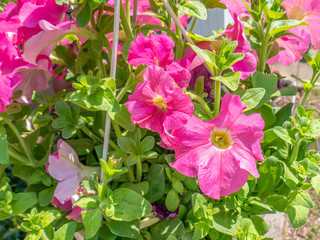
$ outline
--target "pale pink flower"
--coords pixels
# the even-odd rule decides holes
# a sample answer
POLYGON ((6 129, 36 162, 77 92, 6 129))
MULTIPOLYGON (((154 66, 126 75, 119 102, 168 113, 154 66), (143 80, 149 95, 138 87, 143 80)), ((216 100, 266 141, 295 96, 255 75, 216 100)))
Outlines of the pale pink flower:
POLYGON ((189 83, 191 77, 189 71, 180 65, 178 61, 174 61, 174 54, 173 49, 175 45, 173 40, 165 34, 159 34, 161 35, 154 34, 150 34, 149 37, 145 37, 143 34, 139 34, 137 38, 132 43, 129 52, 128 58, 128 62, 132 65, 136 67, 142 64, 149 66, 153 65, 162 67, 175 81, 179 87, 187 87, 189 83))
POLYGON ((292 33, 302 38, 302 31, 306 32, 309 36, 311 40, 311 42, 315 49, 320 48, 320 24, 319 26, 320 18, 320 1, 316 0, 284 0, 282 4, 285 8, 287 12, 288 19, 294 19, 308 23, 308 26, 301 26, 295 27, 289 30, 292 33))
POLYGON ((193 115, 193 106, 188 95, 184 94, 182 89, 175 86, 174 80, 161 68, 156 66, 149 66, 144 73, 144 82, 138 84, 133 94, 129 96, 129 101, 125 105, 130 113, 132 113, 131 120, 134 124, 138 124, 142 128, 146 128, 152 131, 158 132, 161 135, 170 130, 176 129, 187 123, 188 119, 193 115))
POLYGON ((246 107, 241 101, 239 96, 227 94, 223 97, 220 115, 211 121, 205 122, 195 117, 189 119, 188 123, 172 133, 175 138, 174 150, 176 155, 175 162, 171 163, 171 166, 184 175, 191 177, 198 177, 199 186, 203 193, 214 199, 220 199, 220 197, 228 195, 237 191, 245 184, 248 179, 249 173, 258 178, 259 174, 257 170, 256 161, 263 161, 263 157, 260 145, 263 135, 264 122, 260 114, 244 115, 243 111, 246 107))
POLYGON ((69 201, 71 201, 71 197, 76 194, 76 191, 79 186, 81 181, 89 178, 92 172, 96 172, 99 176, 100 172, 100 167, 91 167, 85 166, 81 164, 76 153, 70 145, 60 139, 57 145, 57 152, 49 156, 48 164, 47 162, 46 166, 46 170, 54 179, 59 180, 54 193, 54 197, 52 200, 52 204, 63 209, 69 209, 69 201))

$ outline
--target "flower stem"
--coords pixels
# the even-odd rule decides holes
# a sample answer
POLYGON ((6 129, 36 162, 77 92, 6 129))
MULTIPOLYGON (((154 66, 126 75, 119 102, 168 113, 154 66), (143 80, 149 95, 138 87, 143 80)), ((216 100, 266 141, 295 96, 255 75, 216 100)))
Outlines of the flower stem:
POLYGON ((138 0, 134 0, 133 15, 132 21, 132 25, 135 25, 137 22, 137 14, 138 0))
POLYGON ((120 15, 121 23, 123 27, 123 29, 128 39, 132 41, 134 40, 134 37, 130 26, 128 22, 125 14, 124 9, 122 2, 120 4, 120 15))
POLYGON ((24 152, 25 153, 28 160, 29 164, 33 164, 35 160, 32 155, 30 150, 26 144, 24 140, 21 136, 19 132, 15 126, 6 116, 2 116, 3 121, 7 124, 16 136, 17 137, 22 148, 24 152))
POLYGON ((290 164, 292 164, 297 158, 298 153, 300 148, 300 146, 302 139, 300 138, 299 137, 295 144, 293 148, 293 149, 290 160, 290 164))
POLYGON ((142 174, 142 162, 140 157, 138 157, 137 166, 137 181, 138 183, 141 182, 142 174))
POLYGON ((220 102, 221 90, 221 86, 220 81, 215 81, 215 100, 214 107, 215 105, 214 110, 214 117, 218 116, 220 111, 220 102))
POLYGON ((34 164, 28 159, 24 156, 18 153, 14 150, 12 150, 9 146, 8 149, 8 155, 13 158, 24 164, 28 166, 34 166, 34 164))
POLYGON ((92 139, 95 141, 100 143, 103 142, 98 136, 93 133, 90 129, 85 126, 84 125, 81 129, 82 131, 92 139))
POLYGON ((188 96, 193 100, 197 101, 198 103, 202 105, 205 110, 207 114, 207 116, 210 120, 214 118, 213 114, 212 114, 210 109, 206 103, 201 97, 196 94, 189 92, 187 92, 188 96))
POLYGON ((129 182, 134 182, 136 181, 134 175, 133 171, 131 167, 131 165, 130 167, 127 161, 127 156, 126 156, 123 162, 124 162, 125 167, 128 169, 128 172, 127 172, 129 180, 131 181, 129 182))
POLYGON ((271 23, 271 20, 268 24, 266 31, 266 33, 263 32, 263 28, 262 27, 260 31, 261 39, 262 39, 260 53, 259 66, 258 70, 261 72, 264 72, 266 63, 268 56, 267 51, 268 51, 269 33, 272 21, 271 23))

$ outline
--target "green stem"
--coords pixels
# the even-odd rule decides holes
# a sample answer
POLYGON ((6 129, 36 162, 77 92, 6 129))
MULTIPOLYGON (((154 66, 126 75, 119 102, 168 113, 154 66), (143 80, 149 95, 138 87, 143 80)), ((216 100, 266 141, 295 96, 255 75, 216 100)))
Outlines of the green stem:
POLYGON ((258 70, 261 72, 264 72, 265 68, 265 66, 267 59, 268 55, 267 57, 268 46, 269 36, 270 27, 272 22, 269 22, 266 31, 266 32, 264 35, 263 28, 260 29, 260 32, 262 40, 260 52, 259 66, 258 70))
POLYGON ((305 94, 301 103, 300 106, 304 107, 305 104, 310 94, 312 89, 307 89, 309 90, 306 90, 305 94))
POLYGON ((207 116, 210 120, 214 118, 213 114, 212 114, 210 109, 206 103, 201 97, 196 94, 189 92, 187 92, 187 93, 191 99, 192 100, 194 100, 201 104, 205 110, 207 114, 207 116))
POLYGON ((128 170, 128 172, 127 172, 130 182, 135 182, 135 179, 131 166, 130 167, 127 161, 127 156, 125 156, 124 162, 123 160, 125 166, 128 170))
POLYGON ((112 124, 114 128, 115 132, 117 136, 117 138, 118 138, 122 137, 122 133, 120 128, 118 124, 114 121, 112 121, 112 124))
POLYGON ((13 158, 22 163, 28 166, 34 166, 33 161, 32 163, 29 159, 13 150, 9 147, 8 148, 8 155, 13 158))
POLYGON ((82 131, 92 139, 97 142, 102 143, 103 141, 88 128, 85 126, 84 125, 81 129, 82 131))
POLYGON ((137 22, 137 14, 138 0, 134 0, 133 15, 132 21, 132 25, 135 25, 137 22))
POLYGON ((128 25, 130 28, 131 30, 131 26, 130 13, 130 4, 129 0, 126 0, 126 14, 128 25))
POLYGON ((292 164, 297 158, 298 153, 300 148, 300 145, 302 140, 303 139, 299 138, 298 139, 293 148, 293 149, 290 160, 290 164, 292 164))
POLYGON ((99 60, 97 61, 98 67, 99 70, 101 74, 100 77, 101 79, 106 78, 106 70, 104 65, 103 62, 101 55, 100 53, 99 55, 99 60))
POLYGON ((197 17, 193 17, 193 21, 191 26, 189 30, 189 32, 192 32, 194 28, 198 18, 197 17))
POLYGON ((141 182, 142 174, 142 162, 140 157, 138 157, 138 161, 136 166, 137 168, 137 181, 138 183, 141 182))
POLYGON ((214 117, 218 116, 220 111, 220 102, 221 90, 221 86, 220 81, 215 81, 215 95, 214 112, 214 117))
POLYGON ((34 159, 32 155, 30 150, 26 144, 24 140, 21 136, 19 132, 15 126, 7 117, 3 116, 2 117, 3 121, 9 126, 18 139, 21 146, 26 155, 26 156, 29 160, 28 162, 32 161, 30 162, 33 164, 35 160, 34 159))
POLYGON ((121 0, 120 3, 121 1, 120 6, 120 17, 122 26, 125 33, 128 39, 132 41, 134 40, 134 37, 132 31, 128 22, 127 21, 126 14, 125 16, 124 8, 121 0))
POLYGON ((109 144, 116 150, 120 150, 120 149, 113 141, 109 139, 109 144))

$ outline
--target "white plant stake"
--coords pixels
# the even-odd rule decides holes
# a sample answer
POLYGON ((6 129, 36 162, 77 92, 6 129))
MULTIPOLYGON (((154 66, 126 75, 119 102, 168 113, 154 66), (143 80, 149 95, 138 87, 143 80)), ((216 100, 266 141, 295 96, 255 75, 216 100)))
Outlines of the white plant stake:
MULTIPOLYGON (((119 14, 120 10, 120 0, 115 0, 114 3, 115 3, 114 12, 114 18, 113 39, 112 51, 111 64, 111 68, 110 75, 114 80, 116 76, 117 55, 118 44, 119 34, 119 24, 120 18, 119 14)), ((105 129, 104 134, 103 154, 102 156, 105 161, 107 161, 108 150, 110 134, 110 129, 111 121, 110 117, 108 113, 106 113, 105 129)), ((101 178, 103 175, 103 168, 101 168, 101 178)))

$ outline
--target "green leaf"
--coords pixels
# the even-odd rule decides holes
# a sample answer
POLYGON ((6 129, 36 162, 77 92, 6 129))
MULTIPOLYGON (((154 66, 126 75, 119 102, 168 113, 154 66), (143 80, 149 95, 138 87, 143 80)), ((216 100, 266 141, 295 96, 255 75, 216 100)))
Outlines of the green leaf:
POLYGON ((61 216, 61 214, 56 210, 47 210, 46 213, 45 211, 41 217, 42 218, 41 221, 41 226, 42 228, 46 228, 50 224, 57 218, 61 216))
POLYGON ((212 58, 211 59, 210 55, 215 54, 207 50, 204 50, 194 45, 190 45, 193 50, 194 50, 196 54, 202 58, 208 65, 212 70, 216 67, 216 65, 212 58))
POLYGON ((320 175, 317 175, 311 178, 311 180, 312 187, 313 187, 315 191, 315 195, 318 195, 320 191, 320 175))
POLYGON ((167 220, 163 220, 151 227, 151 230, 152 240, 162 240, 166 239, 171 235, 175 236, 177 239, 181 239, 184 235, 185 234, 184 227, 183 223, 177 218, 172 218, 174 219, 167 220))
POLYGON ((270 97, 271 98, 273 98, 281 96, 295 96, 297 93, 297 87, 295 86, 292 86, 288 87, 282 88, 274 92, 270 97))
POLYGON ((154 137, 150 136, 145 137, 141 142, 140 145, 140 153, 143 154, 145 152, 152 150, 155 144, 155 140, 154 137))
POLYGON ((176 5, 179 10, 187 15, 196 17, 202 20, 206 20, 207 18, 207 10, 205 6, 201 2, 190 0, 192 1, 186 1, 181 4, 182 5, 178 4, 176 5))
POLYGON ((14 198, 14 199, 11 203, 11 204, 13 211, 13 215, 17 215, 24 212, 28 209, 35 205, 37 202, 37 198, 35 193, 27 192, 29 193, 17 193, 14 198))
POLYGON ((252 222, 256 230, 259 234, 263 236, 264 235, 270 230, 270 226, 264 221, 264 219, 258 216, 253 216, 251 217, 250 218, 250 219, 252 222))
POLYGON ((192 239, 195 240, 204 239, 207 234, 209 233, 210 227, 207 223, 203 221, 199 221, 194 224, 194 233, 192 239))
POLYGON ((54 236, 54 240, 66 240, 73 239, 77 224, 76 222, 70 222, 65 224, 57 230, 54 236))
POLYGON ((257 180, 258 187, 259 191, 259 196, 263 196, 268 193, 272 191, 279 184, 281 179, 280 177, 282 173, 282 170, 281 165, 276 157, 271 156, 265 160, 259 168, 258 171, 260 175, 260 176, 257 180))
POLYGON ((40 192, 39 193, 39 197, 38 195, 39 201, 39 205, 43 207, 48 206, 51 202, 55 189, 55 187, 50 187, 52 188, 47 188, 43 190, 40 192))
POLYGON ((280 161, 282 164, 284 168, 284 173, 283 178, 285 183, 289 188, 294 189, 299 182, 299 181, 288 167, 284 162, 280 161))
POLYGON ((177 210, 178 208, 180 203, 180 199, 178 193, 173 189, 171 189, 168 194, 165 201, 166 206, 169 211, 173 212, 177 210))
POLYGON ((185 190, 183 185, 182 182, 174 178, 172 181, 172 187, 179 193, 183 193, 184 191, 185 190))
POLYGON ((288 204, 288 201, 285 196, 274 194, 276 195, 271 195, 267 197, 267 199, 266 204, 267 204, 276 210, 280 212, 283 212, 286 208, 288 204))
POLYGON ((163 197, 165 190, 165 183, 164 168, 162 165, 158 164, 154 164, 150 167, 146 181, 149 183, 149 190, 147 194, 146 193, 145 198, 151 202, 153 202, 157 201, 163 197))
POLYGON ((88 138, 83 138, 79 139, 74 139, 66 140, 66 141, 74 150, 79 156, 85 156, 87 155, 94 150, 94 144, 92 140, 88 138))
POLYGON ((310 195, 305 193, 299 192, 296 196, 294 200, 297 204, 303 206, 307 208, 313 208, 313 203, 311 198, 310 195))
POLYGON ((205 206, 207 205, 207 201, 202 194, 196 193, 195 192, 192 196, 192 209, 193 213, 196 218, 200 219, 205 216, 204 215, 203 206, 205 206))
POLYGON ((232 72, 225 74, 222 76, 212 77, 213 80, 219 81, 223 83, 225 85, 231 90, 233 91, 237 90, 239 84, 241 73, 242 72, 232 72))
POLYGON ((278 111, 277 111, 275 115, 276 117, 276 122, 271 126, 282 126, 284 122, 288 120, 292 113, 293 105, 293 103, 289 103, 283 107, 278 111))
POLYGON ((74 205, 78 206, 83 209, 95 209, 99 207, 99 199, 98 195, 93 195, 95 196, 89 196, 80 198, 74 205))
POLYGON ((89 22, 91 18, 92 11, 89 5, 90 4, 86 4, 86 5, 81 7, 81 9, 76 18, 76 22, 79 27, 82 28, 88 25, 89 22))
POLYGON ((132 154, 139 155, 139 153, 137 149, 136 142, 130 137, 119 137, 117 141, 118 144, 121 149, 122 150, 127 153, 132 154))
POLYGON ((140 195, 134 191, 129 189, 123 188, 117 188, 113 193, 113 201, 117 203, 113 206, 115 210, 112 219, 115 220, 125 221, 129 222, 142 217, 151 212, 152 208, 151 204, 144 198, 140 195))
POLYGON ((131 183, 125 183, 121 185, 121 188, 127 188, 132 190, 136 192, 142 196, 146 195, 147 194, 149 190, 149 186, 148 182, 143 182, 139 183, 135 183, 137 184, 131 183))
POLYGON ((227 235, 235 236, 237 231, 236 230, 234 225, 236 222, 236 218, 229 213, 227 212, 222 211, 218 213, 213 215, 213 223, 214 221, 213 228, 216 229, 218 231, 227 235))
POLYGON ((261 88, 265 89, 265 93, 264 97, 260 100, 260 103, 255 107, 258 108, 264 104, 270 97, 274 91, 276 89, 278 80, 276 75, 266 74, 265 74, 261 72, 255 72, 252 76, 252 83, 254 88, 261 88))
POLYGON ((297 228, 303 226, 306 222, 308 217, 309 209, 302 206, 296 205, 292 206, 288 206, 286 213, 287 213, 291 224, 293 228, 297 228))
POLYGON ((110 112, 109 114, 111 119, 121 126, 122 127, 131 132, 133 132, 135 127, 132 123, 130 118, 131 114, 130 114, 125 106, 126 105, 122 105, 124 104, 120 105, 120 111, 118 112, 110 112))
POLYGON ((238 95, 242 98, 241 99, 242 103, 246 105, 248 107, 243 111, 248 111, 256 107, 264 96, 265 94, 265 90, 262 88, 253 88, 245 90, 240 90, 233 93, 233 94, 238 95))
POLYGON ((111 232, 116 235, 122 237, 134 239, 138 239, 140 235, 139 222, 139 220, 128 222, 118 221, 110 220, 108 221, 108 225, 109 227, 111 232))
POLYGON ((5 164, 9 163, 9 159, 8 150, 7 140, 6 129, 5 130, 4 126, 0 125, 0 164, 5 164))
POLYGON ((83 211, 81 212, 83 223, 85 230, 85 238, 92 238, 96 235, 98 231, 101 226, 102 218, 101 214, 100 209, 93 209, 95 210, 83 211))
POLYGON ((290 144, 294 144, 294 138, 293 140, 289 134, 289 133, 288 129, 283 128, 279 126, 277 126, 272 129, 275 134, 280 138, 286 142, 290 144))
POLYGON ((272 22, 271 25, 269 34, 268 38, 269 36, 273 36, 276 34, 290 29, 294 27, 304 25, 309 25, 305 22, 302 22, 294 19, 290 19, 286 20, 277 20, 272 22))
POLYGON ((227 8, 224 4, 220 3, 220 0, 201 0, 201 1, 205 6, 208 9, 218 8, 225 9, 227 8))

